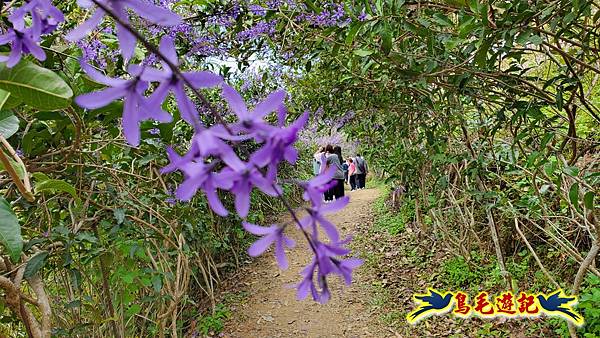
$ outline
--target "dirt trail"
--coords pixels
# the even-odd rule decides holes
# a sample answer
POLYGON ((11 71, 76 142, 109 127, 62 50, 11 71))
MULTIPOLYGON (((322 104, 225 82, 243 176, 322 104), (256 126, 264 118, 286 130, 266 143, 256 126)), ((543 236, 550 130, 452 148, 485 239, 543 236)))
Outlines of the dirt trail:
MULTIPOLYGON (((299 233, 295 231, 291 236, 297 243, 297 247, 287 253, 291 266, 285 271, 280 271, 277 267, 272 252, 267 253, 253 262, 245 275, 238 281, 236 289, 240 292, 247 292, 249 297, 232 309, 232 317, 225 325, 224 336, 240 338, 270 337, 385 337, 390 335, 375 324, 375 316, 370 314, 368 303, 370 297, 366 293, 368 289, 364 286, 369 280, 365 270, 360 268, 355 272, 353 285, 344 288, 344 283, 338 278, 333 278, 330 282, 332 297, 329 303, 322 305, 315 302, 309 297, 303 301, 297 301, 295 291, 292 285, 300 280, 299 272, 311 260, 311 255, 299 233)), ((349 192, 351 200, 348 206, 338 213, 330 216, 331 220, 335 222, 344 236, 355 233, 359 229, 365 229, 365 223, 372 223, 372 205, 379 193, 375 188, 358 191, 349 192)))

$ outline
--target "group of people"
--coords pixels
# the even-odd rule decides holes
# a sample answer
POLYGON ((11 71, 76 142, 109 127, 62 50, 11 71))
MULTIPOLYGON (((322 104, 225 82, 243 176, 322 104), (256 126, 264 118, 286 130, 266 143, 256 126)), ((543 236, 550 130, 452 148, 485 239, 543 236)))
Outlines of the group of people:
POLYGON ((366 176, 368 172, 368 168, 367 163, 363 157, 359 154, 354 157, 350 157, 345 160, 343 159, 340 146, 328 145, 320 148, 314 155, 313 160, 313 171, 314 175, 319 175, 321 168, 324 159, 326 168, 335 167, 335 172, 331 184, 331 188, 325 192, 324 197, 325 201, 331 201, 345 196, 345 183, 349 184, 352 191, 365 188, 366 176))

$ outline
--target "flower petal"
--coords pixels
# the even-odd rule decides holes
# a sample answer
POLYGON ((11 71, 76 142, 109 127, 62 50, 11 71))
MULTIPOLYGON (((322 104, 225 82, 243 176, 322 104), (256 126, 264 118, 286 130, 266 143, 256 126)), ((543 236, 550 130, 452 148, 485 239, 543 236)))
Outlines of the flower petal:
POLYGON ((95 81, 112 87, 123 86, 128 81, 123 79, 117 79, 106 76, 90 65, 80 60, 80 66, 91 79, 95 81))
POLYGON ((27 48, 29 50, 30 54, 40 61, 44 61, 46 59, 46 55, 43 49, 39 46, 33 41, 28 38, 24 38, 26 39, 23 39, 23 43, 27 48))
POLYGON ((173 87, 173 92, 177 101, 181 117, 189 124, 192 126, 198 125, 199 121, 198 114, 193 103, 186 94, 184 89, 183 84, 179 83, 173 87))
MULTIPOLYGON (((169 36, 165 36, 161 39, 159 49, 162 54, 172 63, 176 65, 178 65, 178 59, 175 47, 173 38, 169 36)), ((165 66, 166 69, 169 66, 165 66)))
POLYGON ((173 26, 181 23, 182 21, 180 16, 169 10, 155 5, 146 1, 142 2, 138 0, 125 0, 127 6, 131 8, 138 15, 142 17, 155 24, 163 26, 173 26))
POLYGON ((140 141, 140 134, 139 124, 140 120, 138 114, 138 108, 136 104, 135 99, 132 99, 129 94, 124 101, 123 109, 122 126, 124 135, 129 144, 133 146, 138 146, 140 141))
POLYGON ((78 26, 66 35, 65 39, 72 42, 78 41, 85 37, 88 33, 96 28, 101 22, 103 18, 105 13, 101 9, 97 9, 91 17, 87 20, 78 26))
POLYGON ((122 88, 114 87, 110 87, 103 90, 98 91, 81 95, 75 98, 75 102, 80 106, 84 108, 91 109, 96 109, 105 106, 118 99, 124 96, 126 94, 122 88))
POLYGON ((274 242, 275 238, 273 234, 262 237, 251 245, 248 250, 249 255, 254 257, 258 256, 268 249, 269 246, 274 242))
POLYGON ((242 225, 245 230, 255 235, 261 235, 259 236, 266 235, 272 233, 277 230, 278 225, 275 225, 268 227, 259 226, 248 222, 242 222, 242 225))
POLYGON ((283 270, 285 270, 289 267, 288 262, 286 257, 284 248, 283 235, 282 235, 276 239, 275 244, 275 256, 277 260, 279 267, 283 270))
POLYGON ((221 201, 218 196, 216 189, 212 189, 206 188, 208 189, 204 189, 205 194, 206 194, 209 205, 214 212, 223 217, 227 216, 228 215, 228 211, 227 210, 223 205, 221 201))
POLYGON ((256 117, 263 117, 268 114, 272 112, 277 111, 281 106, 286 95, 286 91, 280 90, 272 93, 263 101, 256 106, 253 111, 253 115, 256 117))
POLYGON ((119 47, 121 51, 121 54, 125 60, 130 60, 134 53, 136 47, 137 41, 134 35, 128 30, 123 26, 117 23, 117 35, 119 42, 119 47))
POLYGON ((321 213, 330 213, 335 212, 345 207, 349 202, 349 196, 344 196, 344 197, 337 199, 333 202, 323 206, 320 210, 321 213))
POLYGON ((251 189, 246 182, 241 182, 240 187, 235 193, 235 207, 237 212, 240 217, 245 218, 248 214, 249 209, 250 205, 250 195, 251 189))
POLYGON ((223 81, 222 77, 218 75, 208 71, 203 71, 201 72, 188 72, 184 73, 184 77, 192 84, 194 88, 205 88, 214 87, 220 85, 223 81))
POLYGON ((222 95, 229 105, 232 110, 238 117, 243 118, 247 116, 248 111, 245 103, 243 99, 239 93, 235 89, 228 85, 224 83, 223 88, 222 95))

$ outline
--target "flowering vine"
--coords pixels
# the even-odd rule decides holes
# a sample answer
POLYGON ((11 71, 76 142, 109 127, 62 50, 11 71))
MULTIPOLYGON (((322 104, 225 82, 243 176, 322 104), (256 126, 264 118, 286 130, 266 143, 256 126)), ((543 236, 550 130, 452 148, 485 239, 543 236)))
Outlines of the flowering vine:
MULTIPOLYGON (((86 21, 68 33, 65 38, 76 43, 95 30, 102 30, 101 23, 107 18, 112 18, 116 27, 120 53, 127 66, 127 75, 122 78, 113 78, 106 76, 86 63, 81 61, 82 70, 94 80, 105 85, 104 89, 78 96, 75 102, 83 108, 94 109, 105 106, 116 100, 123 100, 122 128, 127 142, 136 147, 140 141, 139 123, 147 119, 168 123, 173 117, 161 108, 164 101, 171 93, 175 98, 182 119, 193 127, 194 133, 188 151, 181 155, 171 148, 166 149, 170 163, 162 169, 163 173, 180 171, 185 178, 175 191, 175 197, 180 200, 189 200, 200 191, 205 195, 212 210, 223 217, 230 213, 221 202, 218 191, 227 191, 235 196, 235 212, 244 220, 249 213, 251 192, 255 188, 270 196, 280 198, 290 213, 294 222, 266 227, 244 222, 243 226, 250 233, 261 236, 248 250, 251 256, 261 255, 269 246, 274 245, 277 262, 283 270, 288 266, 284 248, 295 245, 284 233, 291 224, 303 234, 314 254, 313 261, 301 272, 302 280, 298 285, 298 298, 303 299, 310 293, 315 301, 326 302, 330 296, 326 277, 338 273, 349 285, 352 271, 362 263, 358 258, 342 258, 350 253, 346 246, 350 239, 341 239, 337 227, 325 216, 343 208, 349 201, 347 196, 329 204, 323 203, 322 193, 330 187, 334 172, 323 167, 320 174, 310 180, 294 182, 305 191, 303 195, 308 204, 303 208, 306 214, 302 219, 284 198, 278 175, 278 167, 284 162, 295 163, 299 155, 294 146, 308 120, 308 113, 304 113, 294 121, 287 123, 286 92, 279 89, 250 109, 240 94, 215 73, 182 70, 172 34, 164 34, 157 48, 137 30, 132 27, 130 13, 134 13, 156 26, 171 27, 183 24, 180 16, 165 7, 138 0, 78 0, 78 5, 93 12, 86 21), (222 97, 234 115, 235 122, 226 122, 201 91, 206 88, 220 88, 222 97), (131 62, 135 47, 140 42, 151 54, 138 64, 131 62), (240 155, 236 150, 243 141, 261 145, 254 153, 240 155), (212 114, 217 123, 212 125, 203 124, 202 114, 212 114), (193 99, 201 101, 202 113, 196 109, 193 99), (274 113, 278 119, 274 122, 267 117, 274 113), (326 239, 319 238, 320 229, 325 233, 326 239), (156 61, 160 62, 161 68, 155 68, 156 61)), ((45 54, 39 45, 41 35, 51 33, 64 18, 61 12, 48 0, 31 0, 12 12, 9 19, 13 26, 0 38, 0 44, 11 44, 10 56, 0 56, 0 62, 6 62, 8 67, 16 65, 23 54, 31 54, 39 60, 44 60, 45 54), (31 19, 28 27, 24 18, 27 14, 31 19)), ((318 25, 339 24, 346 19, 343 7, 336 6, 327 11, 331 17, 325 22, 322 17, 308 18, 318 25)), ((250 39, 258 35, 272 33, 276 21, 250 28, 237 36, 240 40, 250 39)), ((228 13, 225 21, 211 20, 228 27, 237 17, 241 8, 236 2, 228 13)), ((283 4, 277 1, 269 1, 265 7, 270 9, 283 4)), ((263 15, 256 6, 251 9, 256 15, 263 15)), ((294 2, 288 2, 287 6, 296 6, 294 2)))

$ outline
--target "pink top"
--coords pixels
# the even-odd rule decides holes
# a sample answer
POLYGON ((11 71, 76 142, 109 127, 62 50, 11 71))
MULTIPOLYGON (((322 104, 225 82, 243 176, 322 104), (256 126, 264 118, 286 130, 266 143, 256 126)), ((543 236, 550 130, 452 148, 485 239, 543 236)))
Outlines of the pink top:
POLYGON ((351 176, 356 173, 356 167, 354 163, 352 161, 349 166, 348 175, 351 176))

